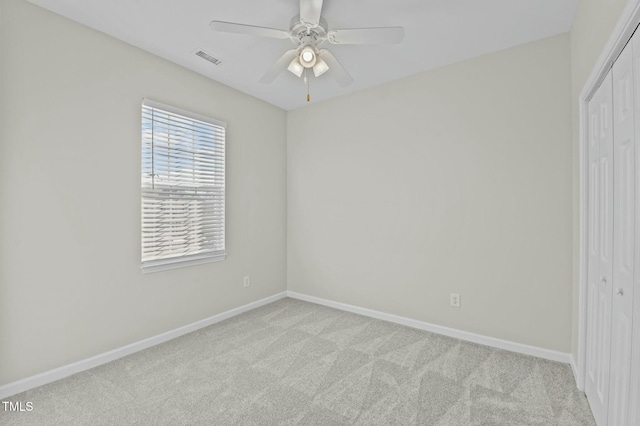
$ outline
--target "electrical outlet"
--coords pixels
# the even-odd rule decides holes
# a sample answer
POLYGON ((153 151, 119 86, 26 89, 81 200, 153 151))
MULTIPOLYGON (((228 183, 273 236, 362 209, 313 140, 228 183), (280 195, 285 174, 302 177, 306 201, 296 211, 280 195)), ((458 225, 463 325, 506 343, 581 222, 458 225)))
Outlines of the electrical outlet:
POLYGON ((244 276, 244 278, 243 283, 244 287, 249 287, 251 283, 250 282, 250 276, 246 275, 248 276, 244 276))
POLYGON ((456 293, 451 293, 450 296, 450 306, 453 307, 460 308, 460 303, 461 299, 460 294, 456 293))

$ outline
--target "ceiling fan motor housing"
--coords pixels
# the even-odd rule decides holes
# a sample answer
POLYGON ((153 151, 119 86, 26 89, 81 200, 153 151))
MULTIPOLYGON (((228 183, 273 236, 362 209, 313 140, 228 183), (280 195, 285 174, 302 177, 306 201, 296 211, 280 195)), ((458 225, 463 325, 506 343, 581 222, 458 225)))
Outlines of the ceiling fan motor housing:
POLYGON ((320 19, 318 24, 309 24, 301 21, 300 16, 298 14, 292 18, 290 26, 290 32, 292 40, 299 45, 305 44, 305 38, 310 37, 313 43, 320 43, 327 39, 328 26, 326 21, 322 16, 320 19))

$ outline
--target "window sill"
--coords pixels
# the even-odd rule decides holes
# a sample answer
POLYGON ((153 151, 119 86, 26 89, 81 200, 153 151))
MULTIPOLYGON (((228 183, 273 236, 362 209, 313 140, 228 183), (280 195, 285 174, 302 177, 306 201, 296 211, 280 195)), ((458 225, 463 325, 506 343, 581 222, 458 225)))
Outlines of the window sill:
POLYGON ((141 267, 141 269, 144 274, 158 272, 168 270, 175 269, 207 263, 223 261, 226 257, 226 253, 222 253, 222 254, 198 256, 199 255, 187 258, 169 259, 145 262, 141 267))

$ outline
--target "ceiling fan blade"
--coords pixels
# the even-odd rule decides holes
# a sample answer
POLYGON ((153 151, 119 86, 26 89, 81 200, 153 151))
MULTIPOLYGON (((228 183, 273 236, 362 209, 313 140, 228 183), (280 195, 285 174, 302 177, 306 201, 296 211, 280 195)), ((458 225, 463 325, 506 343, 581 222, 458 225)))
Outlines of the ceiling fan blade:
POLYGON ((331 52, 325 49, 321 49, 318 54, 325 61, 329 68, 329 75, 337 81, 339 85, 343 87, 349 85, 353 83, 353 79, 345 69, 331 53, 331 52))
POLYGON ((327 33, 327 38, 331 44, 394 44, 402 42, 404 35, 404 27, 382 27, 380 28, 368 28, 332 30, 327 33))
POLYGON ((297 53, 297 49, 291 49, 283 54, 276 62, 262 77, 259 81, 262 83, 267 84, 271 83, 278 75, 288 67, 292 60, 296 57, 297 53))
POLYGON ((323 0, 300 0, 300 19, 304 22, 311 24, 318 25, 320 18, 323 4, 323 0))
POLYGON ((215 31, 241 34, 245 34, 272 38, 285 39, 289 37, 289 32, 284 30, 263 27, 241 24, 214 20, 210 24, 210 28, 215 31))

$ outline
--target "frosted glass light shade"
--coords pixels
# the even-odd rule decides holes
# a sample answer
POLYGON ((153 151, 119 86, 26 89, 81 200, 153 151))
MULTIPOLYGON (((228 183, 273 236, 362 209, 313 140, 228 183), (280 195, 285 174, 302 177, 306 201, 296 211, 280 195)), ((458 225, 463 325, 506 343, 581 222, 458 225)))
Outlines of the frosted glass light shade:
POLYGON ((325 72, 329 70, 329 67, 325 61, 318 57, 316 61, 316 63, 313 67, 314 77, 318 77, 325 73, 325 72))
POLYGON ((301 76, 303 71, 304 71, 304 67, 299 62, 297 57, 293 59, 287 69, 298 77, 300 77, 301 76))
POLYGON ((299 57, 299 61, 302 66, 306 68, 311 68, 315 65, 316 61, 316 55, 314 49, 310 46, 305 46, 302 50, 299 57))

